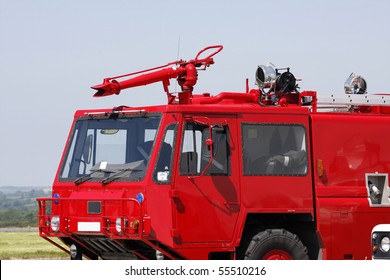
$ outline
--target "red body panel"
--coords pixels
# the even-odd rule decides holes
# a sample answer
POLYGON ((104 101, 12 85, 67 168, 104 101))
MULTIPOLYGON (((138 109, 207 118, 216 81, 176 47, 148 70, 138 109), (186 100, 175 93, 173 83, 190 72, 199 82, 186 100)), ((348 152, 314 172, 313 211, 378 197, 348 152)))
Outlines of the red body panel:
POLYGON ((353 244, 362 244, 367 241, 365 237, 370 236, 372 228, 380 221, 386 223, 390 222, 389 207, 370 207, 368 191, 366 185, 366 174, 388 174, 390 167, 390 151, 389 147, 390 133, 386 128, 390 122, 390 115, 371 115, 359 114, 355 115, 341 114, 312 114, 312 135, 314 165, 318 159, 323 163, 325 172, 323 176, 315 176, 318 216, 318 227, 327 248, 329 256, 336 259, 351 258, 363 259, 370 257, 371 251, 368 246, 364 249, 353 244), (341 247, 340 244, 345 244, 346 248, 341 247))

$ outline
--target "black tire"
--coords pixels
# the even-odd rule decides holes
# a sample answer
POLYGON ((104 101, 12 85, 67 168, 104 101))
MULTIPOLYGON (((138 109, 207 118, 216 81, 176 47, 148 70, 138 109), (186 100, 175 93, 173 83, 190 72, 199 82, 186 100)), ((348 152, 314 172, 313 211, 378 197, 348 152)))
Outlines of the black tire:
POLYGON ((268 229, 257 234, 253 237, 246 251, 245 256, 245 260, 273 260, 280 259, 285 260, 289 259, 296 260, 309 260, 308 250, 303 244, 298 237, 290 232, 283 229, 268 229))

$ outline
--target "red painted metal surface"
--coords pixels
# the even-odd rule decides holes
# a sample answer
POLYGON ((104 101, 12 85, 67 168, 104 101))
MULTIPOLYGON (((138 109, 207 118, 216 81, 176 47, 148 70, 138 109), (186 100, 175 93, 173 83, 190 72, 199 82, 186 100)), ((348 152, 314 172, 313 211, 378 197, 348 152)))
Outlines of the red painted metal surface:
MULTIPOLYGON (((370 232, 375 225, 390 223, 390 199, 383 196, 381 204, 370 198, 370 180, 382 185, 382 193, 386 193, 390 166, 389 130, 390 118, 387 107, 377 106, 371 109, 355 107, 347 112, 319 111, 315 91, 274 92, 267 97, 261 89, 248 89, 244 92, 223 92, 215 96, 193 93, 197 80, 197 71, 214 64, 213 56, 222 51, 222 46, 211 46, 200 51, 193 60, 172 62, 165 65, 103 80, 103 84, 91 87, 97 91, 95 97, 116 94, 127 88, 162 82, 168 98, 168 105, 133 108, 123 106, 109 109, 80 110, 75 113, 74 122, 53 185, 52 198, 38 198, 40 235, 50 241, 57 236, 64 244, 61 248, 76 244, 90 255, 105 258, 121 258, 135 256, 142 259, 166 258, 171 259, 187 259, 244 258, 249 242, 254 235, 267 229, 281 228, 297 236, 308 250, 310 259, 371 259, 370 232), (305 151, 305 169, 296 173, 269 173, 253 170, 255 157, 259 158, 269 149, 289 144, 283 128, 304 131, 301 141, 296 134, 292 141, 305 151), (121 164, 134 163, 132 169, 125 165, 118 170, 115 164, 107 169, 89 168, 89 174, 81 169, 88 164, 88 157, 94 157, 106 144, 109 137, 124 138, 126 149, 114 140, 109 154, 127 158, 121 164), (135 166, 139 159, 132 158, 131 149, 138 150, 137 142, 153 142, 145 160, 145 167, 135 166), (188 146, 194 141, 204 145, 196 160, 182 156, 192 152, 188 146), (171 146, 167 168, 159 170, 159 165, 167 143, 171 146), (177 79, 182 91, 176 95, 168 90, 169 79, 177 79), (266 133, 281 130, 280 140, 276 140, 266 133), (183 166, 187 160, 189 170, 194 164, 198 169, 188 173, 183 166), (88 146, 83 134, 93 134, 93 139, 88 146), (148 122, 150 116, 159 116, 159 123, 148 122), (130 180, 131 174, 143 171, 141 175, 130 180), (74 182, 85 175, 85 182, 74 182), (108 176, 113 181, 103 184, 108 176), (220 143, 228 143, 224 151, 220 143), (302 102, 306 98, 311 98, 309 103, 302 102), (127 132, 126 137, 120 137, 123 131, 127 132), (58 229, 56 222, 53 216, 58 216, 58 229), (212 53, 201 58, 207 51, 212 53), (73 154, 77 159, 70 162, 73 154), (219 164, 220 158, 227 161, 219 164)), ((264 259, 292 259, 291 255, 275 247, 265 255, 264 259)))
POLYGON ((282 250, 271 250, 273 251, 269 251, 263 258, 265 260, 291 260, 293 259, 291 255, 286 252, 282 250))
POLYGON ((180 60, 161 66, 148 69, 143 71, 139 71, 111 78, 105 78, 102 84, 93 86, 91 88, 97 90, 94 96, 99 97, 115 94, 119 94, 121 90, 133 87, 141 86, 162 81, 164 89, 168 96, 170 103, 175 101, 168 88, 170 79, 177 78, 177 82, 181 87, 182 91, 178 96, 180 104, 189 104, 191 101, 193 88, 197 81, 197 68, 202 68, 203 71, 212 64, 214 64, 213 56, 220 52, 224 47, 220 45, 215 46, 210 46, 200 51, 193 60, 186 61, 180 60), (117 79, 135 75, 139 75, 119 82, 117 79), (212 53, 203 58, 199 57, 210 50, 214 50, 212 53), (169 66, 174 65, 176 66, 169 67, 169 66))

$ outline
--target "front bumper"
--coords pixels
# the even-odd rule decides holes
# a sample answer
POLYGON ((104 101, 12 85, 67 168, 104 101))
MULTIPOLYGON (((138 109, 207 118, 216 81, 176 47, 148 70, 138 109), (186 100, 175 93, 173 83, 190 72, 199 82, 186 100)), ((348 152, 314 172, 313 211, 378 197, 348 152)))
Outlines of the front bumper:
POLYGON ((38 225, 40 235, 44 237, 68 237, 74 235, 104 235, 113 239, 131 239, 138 240, 149 236, 150 232, 150 217, 143 213, 142 204, 133 198, 126 198, 104 199, 95 200, 82 198, 38 198, 38 225))

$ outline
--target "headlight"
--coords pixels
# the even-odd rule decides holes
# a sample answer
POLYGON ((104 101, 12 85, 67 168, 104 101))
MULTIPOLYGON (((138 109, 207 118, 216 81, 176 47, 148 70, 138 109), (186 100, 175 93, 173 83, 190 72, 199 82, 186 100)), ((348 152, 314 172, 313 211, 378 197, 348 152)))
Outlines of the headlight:
POLYGON ((116 220, 116 231, 119 233, 121 233, 122 229, 122 220, 119 216, 116 220))
POLYGON ((346 95, 347 94, 363 94, 367 93, 366 88, 367 90, 367 84, 365 80, 365 79, 360 76, 353 73, 349 76, 349 77, 345 82, 344 87, 346 95))
POLYGON ((58 232, 60 227, 60 217, 58 216, 52 216, 52 217, 50 221, 50 225, 52 230, 56 232, 58 232))
POLYGON ((372 253, 372 259, 390 259, 390 224, 379 224, 374 227, 372 231, 371 239, 372 253))
POLYGON ((380 250, 385 253, 389 252, 390 248, 390 238, 386 236, 381 239, 380 246, 380 250))

